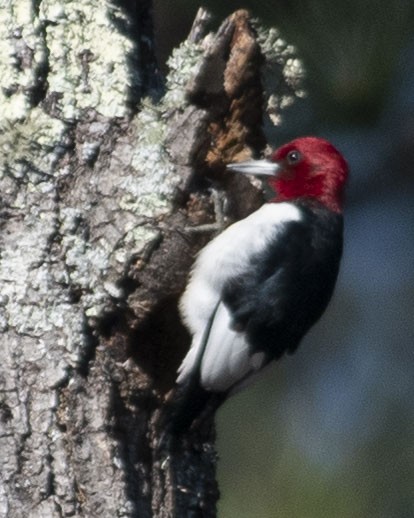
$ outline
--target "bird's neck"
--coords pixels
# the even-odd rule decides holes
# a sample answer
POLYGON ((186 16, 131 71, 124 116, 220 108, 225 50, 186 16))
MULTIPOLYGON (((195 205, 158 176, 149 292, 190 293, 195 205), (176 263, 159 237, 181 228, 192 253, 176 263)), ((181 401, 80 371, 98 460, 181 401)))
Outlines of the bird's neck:
POLYGON ((292 202, 294 203, 303 202, 307 204, 314 204, 321 205, 333 212, 338 214, 342 214, 342 197, 330 193, 317 188, 313 190, 309 188, 306 193, 301 192, 297 192, 288 185, 284 184, 277 186, 276 195, 270 202, 292 202))

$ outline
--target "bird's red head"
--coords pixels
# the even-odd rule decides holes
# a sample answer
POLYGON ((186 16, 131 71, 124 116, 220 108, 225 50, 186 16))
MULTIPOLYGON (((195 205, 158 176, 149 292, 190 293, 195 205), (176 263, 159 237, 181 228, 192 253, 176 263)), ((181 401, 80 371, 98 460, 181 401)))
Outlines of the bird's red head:
POLYGON ((272 201, 289 201, 303 199, 313 199, 318 201, 334 212, 341 212, 344 189, 348 173, 348 167, 346 161, 334 146, 324 139, 313 137, 300 137, 280 147, 271 155, 270 160, 252 160, 245 162, 230 164, 226 167, 231 170, 249 174, 270 176, 268 183, 276 195, 272 201))
POLYGON ((269 184, 276 193, 275 201, 287 201, 302 198, 308 198, 317 200, 335 212, 341 212, 345 184, 348 173, 348 167, 346 161, 334 146, 326 140, 315 137, 303 137, 294 140, 278 148, 272 155, 270 160, 279 166, 279 170, 275 176, 269 179, 269 184))

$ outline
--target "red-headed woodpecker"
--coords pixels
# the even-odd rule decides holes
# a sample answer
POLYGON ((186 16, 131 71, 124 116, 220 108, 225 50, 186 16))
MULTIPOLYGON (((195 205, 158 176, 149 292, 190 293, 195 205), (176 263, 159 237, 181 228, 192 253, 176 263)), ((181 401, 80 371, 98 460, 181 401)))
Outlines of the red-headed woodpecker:
POLYGON ((215 399, 217 406, 229 395, 235 392, 271 361, 280 358, 285 352, 292 353, 298 346, 303 336, 322 315, 332 295, 338 272, 342 249, 343 230, 342 207, 343 193, 348 171, 346 161, 332 144, 320 138, 304 137, 292 141, 276 150, 268 160, 254 160, 228 165, 229 170, 255 175, 266 175, 274 197, 251 215, 229 227, 205 246, 196 261, 180 305, 182 317, 192 336, 192 344, 179 369, 177 391, 186 394, 185 420, 188 425, 202 409, 208 400, 215 399))

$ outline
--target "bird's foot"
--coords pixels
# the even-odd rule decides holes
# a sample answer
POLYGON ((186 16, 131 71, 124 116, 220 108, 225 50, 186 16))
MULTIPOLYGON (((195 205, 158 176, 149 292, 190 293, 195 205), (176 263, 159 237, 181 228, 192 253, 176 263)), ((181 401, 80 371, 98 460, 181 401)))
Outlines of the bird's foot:
POLYGON ((228 220, 226 216, 225 206, 227 201, 224 191, 220 191, 214 188, 211 188, 211 195, 213 203, 215 217, 215 221, 211 223, 204 224, 192 226, 187 226, 184 228, 185 232, 190 233, 208 233, 212 232, 219 233, 227 226, 228 220))

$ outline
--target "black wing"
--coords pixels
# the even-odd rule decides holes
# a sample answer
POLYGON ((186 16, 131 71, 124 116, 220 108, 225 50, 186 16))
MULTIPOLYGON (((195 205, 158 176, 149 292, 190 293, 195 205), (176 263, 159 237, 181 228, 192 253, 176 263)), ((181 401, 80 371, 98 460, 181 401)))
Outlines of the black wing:
POLYGON ((277 234, 263 252, 253 257, 248 272, 244 275, 235 277, 226 284, 223 291, 223 300, 232 313, 234 329, 245 331, 253 352, 264 351, 269 360, 280 357, 285 351, 293 352, 306 332, 320 318, 331 298, 337 277, 342 250, 343 218, 320 206, 301 204, 303 218, 300 222, 289 222, 281 233, 277 234))

